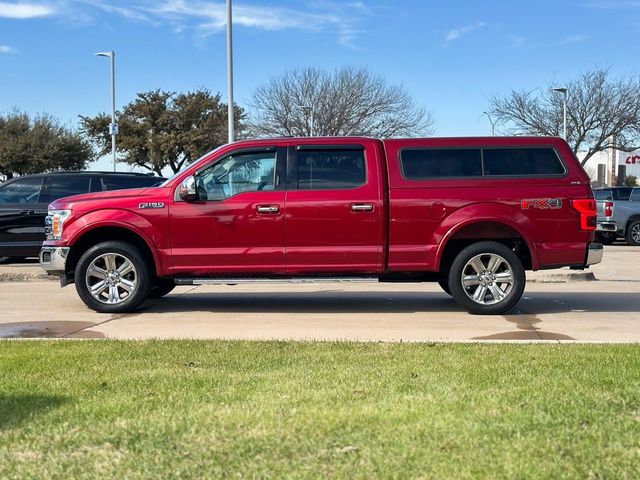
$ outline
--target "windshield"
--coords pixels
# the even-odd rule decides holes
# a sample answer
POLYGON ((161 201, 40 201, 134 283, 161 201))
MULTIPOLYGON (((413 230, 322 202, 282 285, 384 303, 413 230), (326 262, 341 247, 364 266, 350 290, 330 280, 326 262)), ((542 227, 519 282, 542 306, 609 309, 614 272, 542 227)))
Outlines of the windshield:
POLYGON ((217 151, 225 145, 222 145, 206 153, 193 162, 189 163, 189 164, 184 166, 182 169, 175 173, 165 181, 158 185, 159 187, 163 187, 171 182, 178 176, 187 168, 198 162, 217 151))

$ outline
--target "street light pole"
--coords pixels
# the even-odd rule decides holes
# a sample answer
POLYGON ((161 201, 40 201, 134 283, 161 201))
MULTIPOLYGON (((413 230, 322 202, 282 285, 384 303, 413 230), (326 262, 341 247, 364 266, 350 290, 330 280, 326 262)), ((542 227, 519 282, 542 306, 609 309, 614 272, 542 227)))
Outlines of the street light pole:
POLYGON ((563 138, 567 141, 567 88, 561 87, 551 89, 555 92, 562 93, 563 95, 563 138))
POLYGON ((488 112, 484 111, 481 116, 486 116, 488 119, 491 125, 492 131, 492 136, 495 136, 495 123, 488 112))
POLYGON ((109 131, 112 137, 112 145, 113 167, 114 172, 116 172, 117 159, 116 156, 116 138, 118 134, 118 127, 115 116, 116 107, 115 106, 116 102, 115 97, 115 51, 110 51, 108 52, 99 52, 95 54, 96 56, 109 57, 111 64, 111 92, 112 102, 111 123, 109 127, 109 131))
POLYGON ((314 135, 314 110, 313 106, 307 105, 296 105, 303 111, 307 109, 310 111, 310 126, 309 130, 310 132, 309 136, 313 137, 314 135))
POLYGON ((233 94, 233 57, 232 34, 232 0, 226 0, 227 26, 227 72, 228 94, 228 142, 230 143, 234 141, 234 117, 233 94))

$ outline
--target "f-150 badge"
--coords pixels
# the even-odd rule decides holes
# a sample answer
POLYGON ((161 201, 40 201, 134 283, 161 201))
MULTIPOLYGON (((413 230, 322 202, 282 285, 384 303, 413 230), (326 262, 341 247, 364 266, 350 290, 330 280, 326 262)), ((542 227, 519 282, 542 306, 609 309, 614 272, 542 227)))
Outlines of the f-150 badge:
POLYGON ((521 209, 544 209, 542 210, 551 209, 558 209, 562 208, 562 199, 545 198, 540 199, 523 199, 521 202, 521 209))
POLYGON ((165 204, 164 202, 148 202, 143 203, 140 203, 139 206, 140 209, 155 209, 164 208, 165 204))

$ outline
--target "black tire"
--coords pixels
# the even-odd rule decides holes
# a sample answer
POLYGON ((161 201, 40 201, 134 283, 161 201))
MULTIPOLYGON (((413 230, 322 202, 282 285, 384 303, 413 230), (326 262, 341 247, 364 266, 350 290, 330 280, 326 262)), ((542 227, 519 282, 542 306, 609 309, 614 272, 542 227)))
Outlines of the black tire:
POLYGON ((490 241, 483 241, 472 244, 461 251, 454 260, 450 269, 448 282, 451 293, 456 302, 472 314, 494 315, 503 313, 511 309, 520 299, 524 290, 526 280, 524 268, 520 259, 511 249, 501 243, 490 241), (471 278, 467 286, 463 285, 463 273, 470 277, 475 275, 477 279, 471 278), (478 294, 479 302, 471 298, 471 294, 478 294), (490 270, 492 259, 496 262, 494 270, 490 270), (474 267, 476 260, 480 261, 478 267, 474 267), (495 298, 504 294, 502 298, 495 298), (477 284, 470 283, 477 281, 477 284), (496 292, 495 297, 492 291, 496 292))
POLYGON ((157 299, 162 297, 166 295, 172 291, 176 286, 173 279, 157 279, 155 283, 152 287, 149 294, 149 298, 157 299))
POLYGON ((632 246, 640 246, 640 220, 635 220, 630 223, 627 228, 625 238, 628 244, 632 246))
MULTIPOLYGON (((75 285, 79 296, 88 307, 100 313, 127 313, 135 311, 138 306, 148 298, 151 287, 152 274, 150 268, 141 252, 134 246, 128 243, 120 241, 108 241, 96 245, 87 250, 81 257, 75 269, 75 285), (106 257, 114 257, 114 266, 118 266, 118 259, 126 259, 134 266, 132 271, 115 280, 107 275, 103 277, 87 275, 87 271, 92 264, 107 273, 109 266, 105 263, 101 264, 106 257), (128 281, 127 288, 132 289, 122 300, 121 293, 125 286, 114 285, 117 299, 114 303, 108 303, 104 297, 96 298, 89 289, 89 283, 95 281, 91 285, 95 287, 101 282, 100 278, 104 278, 104 282, 114 281, 121 282, 128 281), (104 264, 104 269, 100 266, 104 264)), ((105 293, 111 298, 112 287, 107 283, 105 289, 101 291, 101 295, 105 293)), ((124 266, 122 262, 117 271, 124 266)), ((111 271, 116 272, 116 268, 111 271)))
POLYGON ((595 237, 595 241, 598 242, 602 243, 604 245, 610 245, 617 239, 617 235, 612 233, 597 232, 595 237))
POLYGON ((451 296, 451 291, 449 287, 448 280, 439 280, 438 283, 444 292, 451 296))

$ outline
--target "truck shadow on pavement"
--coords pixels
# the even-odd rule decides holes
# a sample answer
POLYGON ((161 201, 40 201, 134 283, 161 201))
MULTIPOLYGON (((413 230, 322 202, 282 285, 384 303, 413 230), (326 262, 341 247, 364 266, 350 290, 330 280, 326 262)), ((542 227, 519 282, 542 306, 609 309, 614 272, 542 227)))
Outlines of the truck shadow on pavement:
POLYGON ((326 291, 291 293, 282 292, 248 293, 244 292, 232 293, 191 293, 180 295, 170 295, 161 300, 148 304, 144 310, 148 312, 180 312, 205 311, 227 313, 402 313, 455 311, 460 309, 452 298, 443 293, 387 292, 349 292, 325 290, 326 291))
MULTIPOLYGON (((349 292, 333 290, 294 293, 288 292, 241 292, 207 293, 193 292, 177 295, 170 295, 162 299, 149 302, 144 307, 144 312, 193 312, 202 311, 236 313, 405 313, 428 312, 455 312, 466 313, 453 299, 444 293, 434 292, 349 292)), ((509 314, 516 316, 532 314, 536 315, 578 312, 640 312, 640 296, 637 292, 621 293, 584 293, 576 292, 536 293, 526 294, 509 314)))

